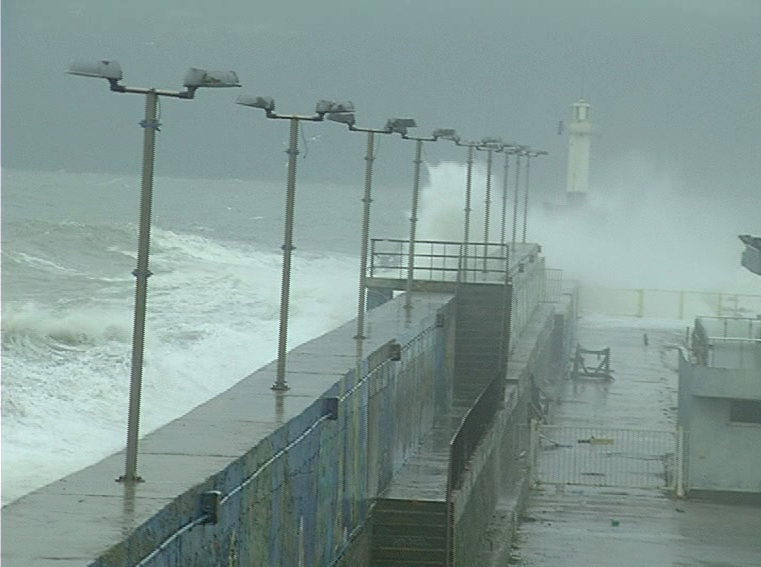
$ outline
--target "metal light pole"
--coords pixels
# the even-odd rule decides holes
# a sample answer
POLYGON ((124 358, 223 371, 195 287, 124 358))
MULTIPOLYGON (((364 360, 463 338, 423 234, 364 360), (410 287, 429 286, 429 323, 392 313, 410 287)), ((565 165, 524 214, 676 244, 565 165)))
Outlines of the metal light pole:
POLYGON ((366 285, 369 226, 370 220, 371 192, 374 157, 374 134, 390 134, 394 132, 393 125, 398 125, 414 127, 416 123, 411 119, 395 118, 389 119, 383 129, 364 128, 355 126, 355 116, 352 112, 342 114, 328 114, 328 119, 337 122, 347 124, 350 131, 367 132, 367 140, 364 196, 363 197, 363 213, 359 281, 358 313, 357 318, 357 333, 354 337, 359 340, 366 338, 364 334, 364 322, 366 307, 366 285))
POLYGON ((469 254, 470 222, 472 187, 472 178, 473 158, 474 148, 478 148, 481 142, 469 142, 458 139, 454 142, 459 146, 463 146, 468 148, 467 159, 466 188, 466 196, 464 212, 464 227, 463 244, 464 254, 462 266, 463 266, 465 280, 467 280, 467 267, 469 254))
POLYGON ((526 173, 525 186, 523 220, 522 243, 526 242, 527 219, 529 188, 530 162, 532 157, 539 157, 537 156, 547 155, 547 151, 532 151, 534 150, 526 152, 526 173))
POLYGON ((509 257, 513 260, 516 256, 515 251, 518 217, 517 219, 518 211, 518 205, 520 182, 519 184, 520 176, 520 159, 522 155, 526 155, 528 148, 525 146, 517 146, 515 151, 516 157, 515 190, 514 191, 513 219, 512 228, 512 237, 509 257))
POLYGON ((491 203, 491 176, 493 157, 493 152, 501 150, 502 144, 500 138, 485 138, 481 140, 481 145, 477 147, 478 150, 487 151, 487 168, 486 181, 485 204, 484 233, 484 246, 483 271, 487 272, 487 264, 489 241, 490 207, 491 203))
POLYGON ((500 243, 503 247, 506 242, 506 226, 507 204, 509 184, 508 182, 509 178, 509 158, 514 152, 514 147, 511 145, 504 145, 501 151, 505 154, 505 158, 503 178, 502 207, 501 216, 500 243))
POLYGON ((207 71, 193 67, 187 72, 183 85, 186 89, 182 91, 169 91, 152 88, 128 87, 120 84, 122 73, 119 63, 115 61, 102 60, 97 62, 75 62, 68 68, 68 74, 105 79, 109 82, 110 90, 119 93, 142 94, 146 96, 145 117, 139 124, 144 128, 142 174, 137 265, 133 273, 136 279, 135 306, 133 332, 125 474, 117 479, 122 482, 138 482, 142 480, 137 474, 137 461, 141 395, 147 291, 147 279, 152 275, 149 269, 149 252, 155 147, 155 135, 160 126, 156 114, 158 96, 185 99, 194 99, 195 91, 201 87, 240 87, 236 73, 231 71, 207 71))
POLYGON ((271 389, 278 391, 284 391, 289 389, 285 379, 287 348, 287 332, 293 243, 293 221, 295 202, 295 191, 296 167, 298 152, 298 130, 300 121, 308 121, 319 122, 324 120, 326 114, 353 112, 354 108, 351 103, 338 103, 331 101, 322 100, 317 103, 314 115, 309 116, 297 115, 281 115, 275 113, 275 100, 269 97, 242 95, 235 102, 244 106, 263 109, 267 118, 289 120, 290 124, 288 171, 285 229, 283 249, 283 265, 281 285, 281 295, 277 368, 276 380, 271 389))
POLYGON ((452 138, 456 136, 455 131, 450 129, 437 129, 428 137, 407 136, 407 128, 415 126, 414 120, 408 121, 404 120, 390 123, 392 131, 401 135, 403 139, 416 141, 416 145, 412 203, 410 222, 410 236, 408 246, 408 264, 405 299, 405 308, 409 311, 412 307, 411 301, 414 276, 414 269, 416 234, 419 194, 420 170, 422 159, 422 150, 423 142, 434 142, 441 138, 452 138))

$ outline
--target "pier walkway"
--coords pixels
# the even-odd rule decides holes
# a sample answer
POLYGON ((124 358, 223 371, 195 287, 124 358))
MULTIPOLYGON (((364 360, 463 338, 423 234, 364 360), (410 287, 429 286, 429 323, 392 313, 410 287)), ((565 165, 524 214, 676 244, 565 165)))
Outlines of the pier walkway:
MULTIPOLYGON (((654 488, 584 486, 546 483, 532 490, 519 529, 510 564, 522 567, 562 567, 581 564, 587 567, 696 566, 750 567, 761 565, 761 507, 753 504, 734 504, 674 498, 670 493, 654 488)), ((569 380, 564 384, 552 422, 560 426, 642 430, 675 430, 677 405, 677 347, 685 342, 685 323, 681 321, 623 318, 587 317, 580 320, 578 326, 578 343, 586 349, 611 348, 612 382, 596 380, 577 381, 569 380)), ((553 451, 546 449, 538 455, 540 468, 543 460, 551 459, 553 451)))

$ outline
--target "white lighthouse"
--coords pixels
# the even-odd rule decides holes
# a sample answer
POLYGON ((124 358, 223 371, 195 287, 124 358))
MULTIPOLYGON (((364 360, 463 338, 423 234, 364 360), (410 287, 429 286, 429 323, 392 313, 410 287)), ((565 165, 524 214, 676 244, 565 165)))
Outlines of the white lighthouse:
POLYGON ((569 143, 567 181, 567 200, 569 204, 577 204, 586 202, 589 186, 590 145, 593 128, 590 116, 591 105, 582 98, 572 105, 572 121, 566 125, 569 135, 569 143))

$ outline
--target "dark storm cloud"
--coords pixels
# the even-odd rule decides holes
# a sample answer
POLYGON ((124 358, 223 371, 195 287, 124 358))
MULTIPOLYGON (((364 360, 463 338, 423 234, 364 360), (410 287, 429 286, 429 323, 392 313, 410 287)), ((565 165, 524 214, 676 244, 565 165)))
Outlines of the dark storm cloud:
MULTIPOLYGON (((761 72, 761 4, 753 0, 549 0, 532 2, 424 0, 230 1, 103 1, 6 0, 2 7, 2 157, 4 167, 47 170, 139 172, 141 97, 108 93, 105 83, 65 75, 66 66, 76 58, 112 58, 121 61, 127 85, 178 88, 187 66, 236 69, 247 93, 275 96, 280 111, 308 113, 319 98, 352 99, 362 124, 380 127, 389 116, 414 116, 422 134, 436 127, 454 127, 465 137, 497 136, 549 150, 552 154, 536 172, 537 185, 549 191, 564 187, 566 138, 556 135, 557 121, 568 118, 569 105, 583 93, 591 101, 599 133, 593 144, 593 177, 626 154, 639 154, 658 167, 676 171, 694 191, 722 190, 743 195, 758 188, 761 72)), ((286 124, 267 120, 259 113, 233 104, 237 92, 206 90, 193 101, 163 100, 156 173, 179 176, 281 178, 286 124)), ((299 176, 324 181, 360 181, 363 141, 334 124, 307 125, 308 154, 299 176)), ((402 182, 411 170, 411 145, 384 137, 376 170, 381 181, 402 182)), ((430 160, 464 158, 454 147, 427 148, 430 160)))

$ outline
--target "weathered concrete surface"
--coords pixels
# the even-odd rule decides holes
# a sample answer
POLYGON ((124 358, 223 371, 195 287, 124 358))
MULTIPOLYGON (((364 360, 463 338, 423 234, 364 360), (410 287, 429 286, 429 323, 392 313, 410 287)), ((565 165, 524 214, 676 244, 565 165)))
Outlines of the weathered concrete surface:
MULTIPOLYGON (((186 516, 196 514, 197 498, 177 498, 200 485, 212 490, 209 479, 232 465, 251 448, 294 418, 300 415, 356 365, 355 322, 350 322, 319 338, 296 348, 288 356, 287 379, 291 389, 283 395, 274 393, 270 388, 275 380, 275 362, 250 375, 227 391, 178 419, 146 436, 140 443, 138 471, 145 481, 130 488, 114 481, 123 473, 124 454, 120 453, 27 495, 4 507, 2 511, 2 563, 4 567, 70 567, 88 565, 110 548, 118 544, 173 502, 182 501, 174 507, 186 516)), ((364 353, 372 353, 394 338, 402 339, 425 318, 430 318, 453 298, 446 294, 414 294, 412 314, 404 309, 403 301, 393 301, 368 313, 364 353)), ((179 528, 182 520, 172 517, 171 521, 179 528)))
POLYGON ((644 566, 667 567, 758 567, 761 563, 761 508, 750 506, 734 506, 712 503, 674 500, 656 491, 621 490, 590 487, 566 487, 564 492, 557 492, 552 486, 543 491, 531 493, 528 508, 520 524, 518 548, 514 552, 514 565, 540 567, 582 565, 586 567, 640 567, 644 566))
MULTIPOLYGON (((558 488, 547 486, 530 494, 511 564, 527 567, 546 567, 578 565, 589 567, 693 566, 756 567, 761 564, 761 507, 674 499, 656 489, 644 490, 566 486, 558 488)), ((615 381, 608 383, 589 381, 580 383, 566 382, 553 422, 561 425, 649 429, 674 428, 677 384, 677 355, 675 348, 685 336, 684 322, 599 318, 584 318, 579 323, 579 343, 590 350, 611 347, 611 360, 615 381)))

